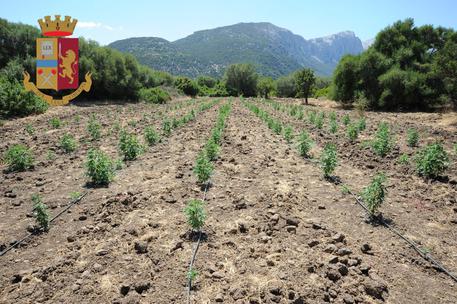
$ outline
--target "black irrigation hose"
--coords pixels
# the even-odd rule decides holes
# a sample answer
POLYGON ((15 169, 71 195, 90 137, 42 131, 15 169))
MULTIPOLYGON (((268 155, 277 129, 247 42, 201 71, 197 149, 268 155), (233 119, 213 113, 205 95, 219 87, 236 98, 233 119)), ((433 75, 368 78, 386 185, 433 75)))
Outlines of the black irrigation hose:
MULTIPOLYGON (((53 222, 53 221, 59 217, 69 209, 75 204, 82 200, 88 193, 89 192, 85 192, 84 194, 73 200, 62 210, 56 215, 52 218, 50 219, 49 223, 53 222)), ((24 237, 8 247, 4 251, 0 252, 0 256, 2 256, 28 239, 35 234, 31 233, 30 233, 24 237)))
MULTIPOLYGON (((441 263, 436 260, 428 253, 424 253, 418 245, 413 241, 408 238, 388 223, 381 217, 376 218, 380 223, 409 244, 420 256, 434 265, 434 266, 457 282, 457 278, 454 274, 444 267, 441 263)), ((369 214, 371 214, 368 209, 365 205, 362 200, 351 191, 347 191, 352 195, 353 195, 357 203, 369 214)), ((318 160, 308 159, 312 163, 318 163, 318 160)))

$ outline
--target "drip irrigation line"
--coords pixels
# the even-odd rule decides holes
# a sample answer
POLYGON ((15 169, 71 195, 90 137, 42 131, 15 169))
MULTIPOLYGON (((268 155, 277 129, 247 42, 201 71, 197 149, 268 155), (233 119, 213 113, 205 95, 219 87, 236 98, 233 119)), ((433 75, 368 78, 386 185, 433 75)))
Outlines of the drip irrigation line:
MULTIPOLYGON (((49 220, 49 224, 55 220, 59 217, 69 209, 75 204, 82 200, 88 193, 89 192, 86 192, 77 198, 72 200, 68 205, 52 218, 49 220)), ((29 234, 14 243, 4 250, 5 251, 0 252, 0 256, 2 256, 28 239, 34 235, 33 233, 29 233, 29 234)))
MULTIPOLYGON (((443 272, 455 281, 457 282, 457 276, 444 267, 440 262, 435 259, 428 253, 424 253, 421 249, 415 242, 408 238, 403 234, 387 222, 381 217, 375 218, 385 227, 387 228, 399 237, 405 241, 424 259, 430 262, 434 267, 443 272)), ((367 214, 371 214, 367 207, 359 197, 351 191, 349 189, 349 193, 354 197, 356 201, 367 213, 367 214)), ((319 162, 319 161, 313 159, 305 158, 310 162, 315 164, 319 162)))

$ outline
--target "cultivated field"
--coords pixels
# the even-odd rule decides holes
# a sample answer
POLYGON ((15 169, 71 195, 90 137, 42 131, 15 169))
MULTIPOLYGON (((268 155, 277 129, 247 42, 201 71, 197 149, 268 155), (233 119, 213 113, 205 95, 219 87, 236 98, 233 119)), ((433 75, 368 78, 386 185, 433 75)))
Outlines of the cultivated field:
POLYGON ((11 145, 20 143, 30 147, 35 158, 34 168, 23 172, 11 172, 1 163, 0 184, 0 252, 30 232, 34 234, 20 245, 0 257, 0 303, 188 303, 187 274, 193 250, 201 237, 193 268, 199 273, 192 282, 191 303, 457 303, 457 281, 421 256, 431 256, 448 270, 457 275, 457 154, 457 124, 455 114, 407 113, 403 114, 365 113, 365 128, 360 127, 360 113, 329 107, 323 102, 312 100, 310 106, 302 106, 299 100, 271 100, 227 98, 174 100, 166 105, 139 104, 76 106, 54 108, 42 115, 7 121, 1 128, 0 155, 4 154, 11 145), (98 147, 114 159, 120 159, 118 145, 121 129, 138 135, 143 144, 143 131, 149 125, 162 135, 162 141, 146 148, 137 159, 119 164, 113 181, 106 187, 94 187, 85 175, 86 155, 92 146, 98 147), (449 156, 449 166, 443 175, 427 180, 415 172, 414 156, 422 147, 440 140, 449 156), (355 199, 379 172, 385 172, 387 196, 379 210, 382 214, 381 220, 371 219, 355 199), (199 185, 194 169, 197 158, 216 128, 221 126, 220 149, 209 184, 199 185), (52 215, 58 214, 75 197, 87 194, 52 223, 48 232, 34 232, 31 194, 40 194, 52 215), (183 210, 190 199, 204 199, 207 218, 201 235, 191 232, 183 210), (338 164, 330 178, 324 178, 318 159, 328 142, 336 145, 338 164), (383 156, 377 155, 371 145, 382 121, 387 122, 392 136, 390 150, 383 156), (76 152, 63 153, 57 144, 64 133, 72 134, 77 140, 76 152), (300 155, 297 148, 301 131, 306 131, 314 144, 306 157, 300 155), (94 140, 87 129, 90 120, 100 122, 101 137, 94 140), (418 147, 411 147, 407 142, 409 128, 417 130, 419 135, 418 147), (382 223, 386 223, 418 247, 420 253, 382 223), (348 138, 348 129, 358 124, 355 138, 348 138), (164 132, 164 121, 171 121, 171 128, 164 132), (336 127, 329 121, 333 114, 336 127))

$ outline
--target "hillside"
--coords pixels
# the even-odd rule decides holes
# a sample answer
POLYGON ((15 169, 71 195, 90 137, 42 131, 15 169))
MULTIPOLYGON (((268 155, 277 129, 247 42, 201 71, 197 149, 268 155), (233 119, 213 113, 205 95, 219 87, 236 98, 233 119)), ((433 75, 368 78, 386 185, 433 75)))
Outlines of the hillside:
POLYGON ((166 71, 176 75, 180 74, 193 77, 201 75, 221 76, 227 66, 233 63, 244 62, 254 63, 261 74, 276 77, 288 74, 302 67, 309 67, 314 69, 319 75, 326 76, 330 75, 343 54, 357 54, 363 51, 362 41, 353 33, 348 31, 325 37, 307 40, 300 36, 270 23, 240 23, 234 25, 199 31, 181 39, 171 42, 161 38, 151 37, 131 38, 113 42, 109 46, 124 52, 130 53, 137 57, 140 62, 153 68, 166 71))

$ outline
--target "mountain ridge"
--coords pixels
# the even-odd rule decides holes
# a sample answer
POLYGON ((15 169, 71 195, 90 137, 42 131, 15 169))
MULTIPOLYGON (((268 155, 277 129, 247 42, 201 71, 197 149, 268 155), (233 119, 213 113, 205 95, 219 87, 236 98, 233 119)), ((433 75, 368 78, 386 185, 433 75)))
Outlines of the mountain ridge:
POLYGON ((318 75, 330 76, 341 56, 348 54, 357 54, 363 51, 362 41, 351 31, 346 31, 331 35, 307 40, 287 29, 279 27, 268 22, 248 22, 197 31, 188 36, 174 41, 169 41, 159 37, 134 37, 116 41, 108 45, 123 52, 131 53, 142 63, 155 69, 167 71, 175 75, 183 75, 191 77, 206 75, 220 78, 228 65, 241 62, 248 63, 253 63, 261 74, 276 78, 290 73, 303 67, 308 67, 314 69, 318 75))

